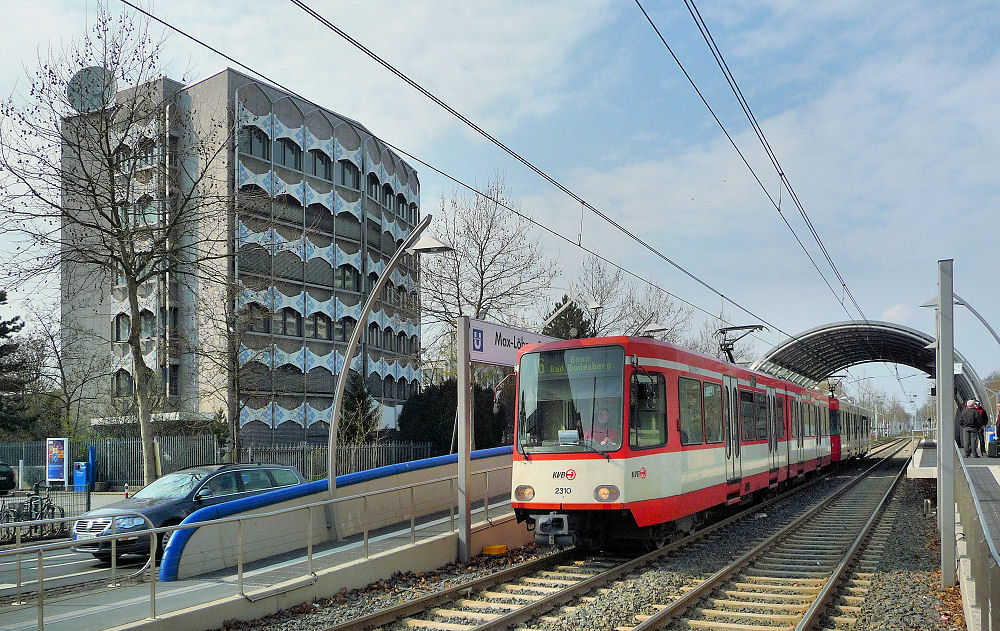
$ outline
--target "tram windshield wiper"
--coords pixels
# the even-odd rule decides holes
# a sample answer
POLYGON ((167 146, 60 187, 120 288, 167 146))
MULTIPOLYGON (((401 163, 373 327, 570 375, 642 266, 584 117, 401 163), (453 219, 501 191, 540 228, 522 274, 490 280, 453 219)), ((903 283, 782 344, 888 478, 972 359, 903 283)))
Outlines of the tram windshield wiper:
POLYGON ((571 444, 582 446, 591 451, 599 454, 603 457, 610 462, 610 457, 607 452, 600 450, 596 448, 592 445, 587 442, 589 439, 583 438, 585 439, 580 439, 571 444))

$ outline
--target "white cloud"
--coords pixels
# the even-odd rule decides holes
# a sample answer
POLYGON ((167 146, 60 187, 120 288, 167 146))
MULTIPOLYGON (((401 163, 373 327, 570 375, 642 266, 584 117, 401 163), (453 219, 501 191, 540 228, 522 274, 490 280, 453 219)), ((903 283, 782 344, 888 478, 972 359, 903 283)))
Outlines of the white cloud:
POLYGON ((905 304, 898 304, 893 307, 883 312, 880 319, 884 321, 893 322, 901 324, 907 323, 912 312, 911 307, 905 304))

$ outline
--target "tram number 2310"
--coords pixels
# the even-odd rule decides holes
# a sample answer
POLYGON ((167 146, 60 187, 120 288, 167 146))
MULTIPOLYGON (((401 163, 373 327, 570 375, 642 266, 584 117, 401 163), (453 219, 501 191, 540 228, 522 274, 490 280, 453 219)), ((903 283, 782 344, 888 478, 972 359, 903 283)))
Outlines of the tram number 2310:
POLYGON ((565 487, 556 487, 555 490, 555 494, 558 495, 567 495, 571 494, 572 490, 571 488, 565 487))

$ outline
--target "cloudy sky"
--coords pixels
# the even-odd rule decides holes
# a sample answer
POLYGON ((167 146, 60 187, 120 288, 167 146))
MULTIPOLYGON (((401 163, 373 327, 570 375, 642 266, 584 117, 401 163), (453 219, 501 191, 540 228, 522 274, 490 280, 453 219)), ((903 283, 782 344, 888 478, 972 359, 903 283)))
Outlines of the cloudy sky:
MULTIPOLYGON (((836 291, 831 291, 633 2, 327 2, 311 0, 316 10, 592 204, 686 269, 771 324, 757 343, 758 351, 815 325, 861 317, 842 290, 785 191, 780 209, 836 291)), ((867 319, 886 319, 933 333, 933 311, 917 306, 936 294, 937 259, 955 258, 955 290, 1000 329, 1000 37, 1000 10, 994 2, 798 2, 776 1, 704 3, 698 7, 792 186, 867 319)), ((460 179, 481 183, 498 170, 526 214, 576 240, 581 207, 294 6, 280 1, 174 1, 149 4, 154 13, 316 102, 361 121, 375 133, 460 179)), ((776 201, 780 182, 683 3, 645 1, 652 19, 776 201)), ((5 17, 0 95, 24 88, 24 73, 49 46, 59 48, 79 37, 97 7, 93 1, 0 2, 5 17)), ((589 212, 583 220, 582 243, 713 314, 723 301, 589 212)), ((956 309, 956 345, 983 377, 1000 367, 1000 346, 968 312, 956 309)), ((177 35, 170 36, 166 60, 173 78, 199 79, 230 64, 177 35)), ((565 270, 562 285, 571 282, 581 257, 576 247, 538 233, 565 270)), ((425 214, 453 185, 419 166, 425 214)), ((851 369, 854 377, 874 376, 880 387, 902 399, 906 395, 882 364, 851 369)), ((906 391, 922 399, 928 384, 921 375, 901 381, 906 391)), ((751 317, 726 303, 725 315, 736 324, 755 323, 751 317)))

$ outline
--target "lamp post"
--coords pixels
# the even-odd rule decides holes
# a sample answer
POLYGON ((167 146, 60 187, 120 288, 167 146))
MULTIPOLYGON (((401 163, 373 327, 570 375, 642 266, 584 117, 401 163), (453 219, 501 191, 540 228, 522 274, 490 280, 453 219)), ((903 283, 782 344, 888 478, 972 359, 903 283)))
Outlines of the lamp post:
MULTIPOLYGON (((331 413, 328 447, 328 461, 329 479, 328 490, 330 499, 334 499, 336 484, 336 460, 337 438, 343 396, 350 371, 351 361, 358 347, 362 333, 367 330, 367 318, 377 298, 381 293, 388 281, 392 272, 405 253, 415 254, 420 253, 439 253, 451 251, 454 249, 429 236, 419 237, 432 220, 432 215, 426 215, 392 256, 385 269, 366 301, 359 316, 345 354, 344 363, 339 374, 331 413)), ((336 531, 331 504, 327 515, 330 527, 336 531)))
POLYGON ((542 331, 560 315, 564 311, 571 305, 574 304, 576 299, 584 299, 587 303, 587 308, 591 311, 592 317, 596 317, 596 312, 603 308, 602 304, 592 297, 588 298, 583 294, 574 290, 557 287, 552 287, 556 289, 562 289, 573 293, 572 299, 568 300, 552 314, 539 326, 538 330, 542 331))

